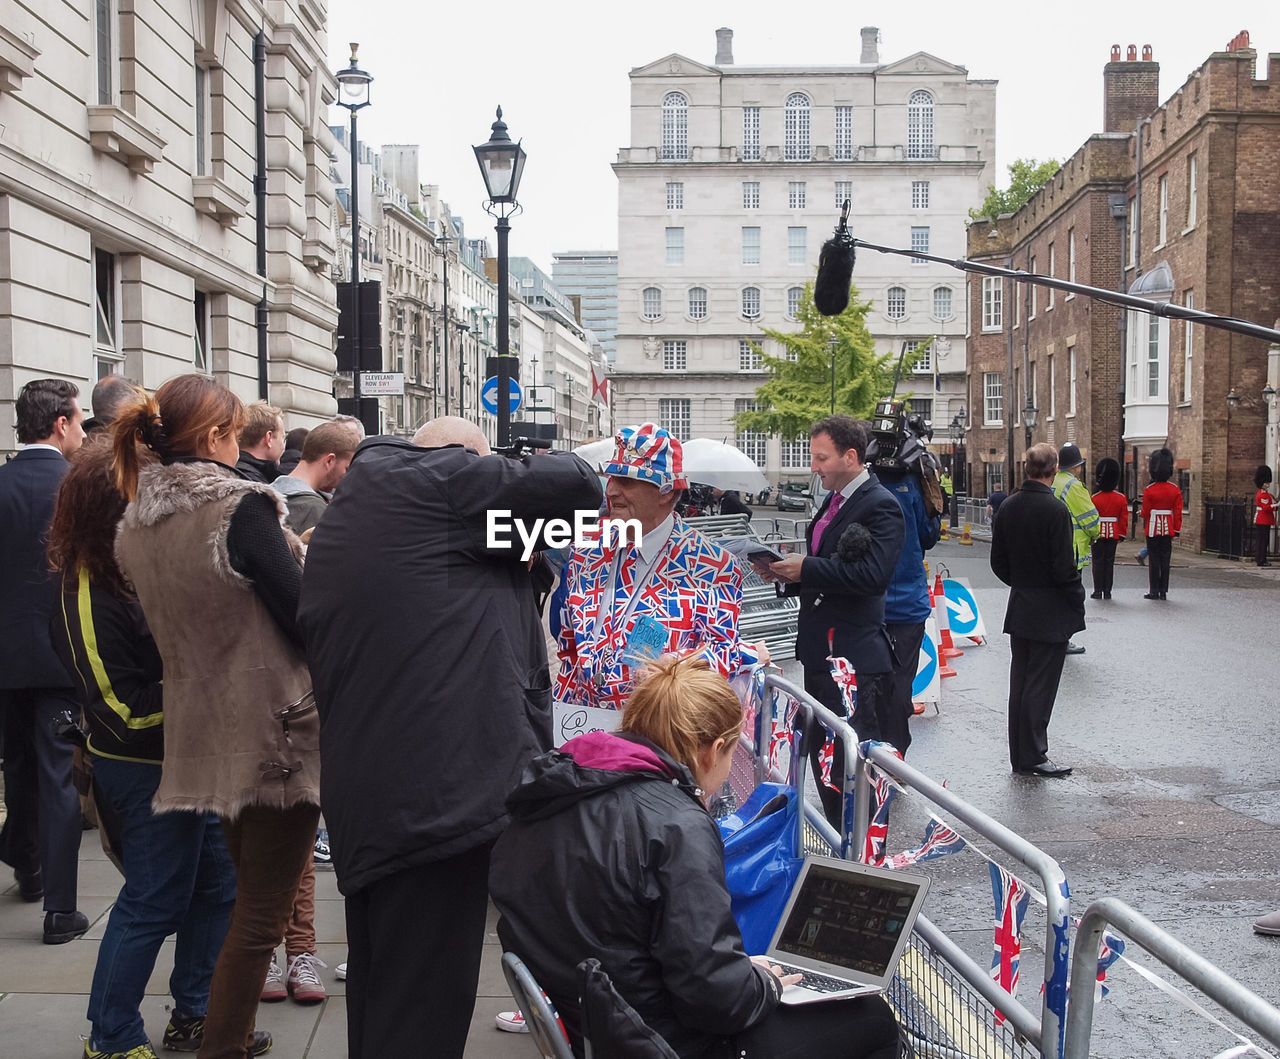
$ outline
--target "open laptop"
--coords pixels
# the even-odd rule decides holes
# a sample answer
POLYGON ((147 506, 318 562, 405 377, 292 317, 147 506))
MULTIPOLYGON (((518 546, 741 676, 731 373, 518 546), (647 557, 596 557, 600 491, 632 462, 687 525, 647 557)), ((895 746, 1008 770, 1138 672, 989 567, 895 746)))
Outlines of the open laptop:
POLYGON ((808 856, 803 866, 765 956, 789 973, 803 973, 802 982, 785 987, 781 1002, 793 1005, 883 992, 889 985, 927 893, 929 881, 925 875, 871 867, 846 860, 808 856))

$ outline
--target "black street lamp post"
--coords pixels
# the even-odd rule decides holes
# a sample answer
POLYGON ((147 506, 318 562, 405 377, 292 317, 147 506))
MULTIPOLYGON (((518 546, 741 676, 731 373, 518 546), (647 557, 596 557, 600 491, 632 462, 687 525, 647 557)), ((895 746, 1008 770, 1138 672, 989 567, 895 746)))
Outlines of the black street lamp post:
POLYGON ((370 104, 370 87, 373 77, 357 66, 358 43, 351 43, 350 65, 336 73, 339 89, 338 103, 350 111, 350 143, 351 171, 349 195, 352 254, 350 281, 353 383, 354 406, 357 415, 369 435, 378 433, 376 402, 370 419, 362 399, 361 374, 363 358, 361 323, 359 218, 359 162, 357 132, 357 112, 370 104))
POLYGON ((497 247, 497 390, 496 395, 498 448, 510 446, 510 381, 513 375, 509 351, 509 312, 508 299, 509 271, 508 240, 510 227, 508 217, 520 209, 516 197, 526 158, 520 143, 511 141, 505 124, 502 120, 502 109, 498 106, 489 141, 473 148, 485 183, 488 200, 485 209, 496 217, 497 247))

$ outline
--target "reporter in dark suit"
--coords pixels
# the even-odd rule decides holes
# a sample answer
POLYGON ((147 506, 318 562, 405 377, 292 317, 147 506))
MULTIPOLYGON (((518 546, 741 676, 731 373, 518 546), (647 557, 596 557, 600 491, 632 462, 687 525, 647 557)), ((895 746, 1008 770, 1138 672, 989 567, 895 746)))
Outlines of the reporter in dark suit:
MULTIPOLYGON (((909 714, 894 709, 888 686, 893 667, 892 645, 884 621, 885 592, 892 580, 904 539, 904 521, 900 505, 864 465, 869 435, 864 425, 848 416, 835 414, 814 424, 810 432, 811 466, 830 493, 807 530, 808 556, 793 555, 771 564, 768 574, 785 585, 784 594, 800 596, 796 654, 804 669, 804 689, 839 716, 845 715, 840 694, 831 676, 828 655, 843 656, 852 662, 858 678, 857 707, 853 723, 859 739, 882 739, 905 751, 909 739, 909 714)), ((838 826, 840 794, 818 784, 828 818, 838 826)), ((843 772, 842 744, 836 740, 832 775, 843 772)))
POLYGON ((0 834, 0 859, 14 868, 22 899, 32 901, 45 897, 44 942, 68 942, 88 929, 87 919, 76 910, 77 862, 81 830, 80 802, 72 781, 73 745, 54 733, 54 724, 64 710, 80 715, 71 679, 55 652, 48 633, 49 617, 59 590, 45 557, 46 537, 58 488, 68 468, 67 458, 84 442, 83 413, 77 402, 78 387, 61 379, 37 379, 25 384, 15 404, 18 441, 26 446, 8 463, 0 467, 0 621, 0 724, 3 728, 6 822, 0 834))
POLYGON ((1019 491, 1002 502, 992 526, 991 569, 1011 589, 1003 629, 1010 635, 1012 652, 1008 712, 1008 734, 1013 772, 1044 777, 1069 775, 1071 768, 1049 761, 1047 732, 1070 636, 1085 628, 1084 588, 1075 561, 1072 518, 1050 489, 1057 470, 1057 453, 1051 445, 1043 443, 1028 448, 1025 457, 1026 480, 1019 491))

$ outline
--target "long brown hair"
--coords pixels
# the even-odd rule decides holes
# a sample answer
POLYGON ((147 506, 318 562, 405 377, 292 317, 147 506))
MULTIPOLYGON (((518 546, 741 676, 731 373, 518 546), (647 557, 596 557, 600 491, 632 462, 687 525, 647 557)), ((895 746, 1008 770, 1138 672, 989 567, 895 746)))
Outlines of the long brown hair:
POLYGON ((136 494, 138 473, 143 461, 139 446, 145 446, 167 463, 195 455, 198 442, 215 429, 218 436, 238 435, 246 420, 245 406, 234 393, 204 374, 186 374, 172 378, 160 386, 153 397, 143 393, 122 408, 112 427, 117 486, 127 499, 132 500, 136 494))
MULTIPOLYGON (((52 569, 61 574, 64 584, 73 583, 83 568, 94 583, 118 595, 129 594, 125 580, 116 562, 114 546, 117 525, 125 510, 126 502, 115 482, 112 447, 109 438, 99 436, 88 439, 72 458, 70 467, 59 488, 50 525, 47 558, 52 569)), ((147 454, 144 462, 155 458, 147 454)))
POLYGON ((635 687, 624 708, 621 729, 647 738, 696 773, 698 752, 723 737, 728 745, 735 744, 743 724, 742 706, 726 679, 711 667, 704 658, 695 656, 660 661, 651 665, 635 687))

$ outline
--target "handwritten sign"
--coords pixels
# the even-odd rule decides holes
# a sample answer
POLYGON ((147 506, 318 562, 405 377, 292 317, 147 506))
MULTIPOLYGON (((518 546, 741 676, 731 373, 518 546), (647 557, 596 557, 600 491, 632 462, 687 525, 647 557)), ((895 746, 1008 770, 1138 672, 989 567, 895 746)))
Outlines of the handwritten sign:
POLYGON ((556 701, 553 705, 553 742, 557 749, 574 737, 598 731, 610 732, 617 730, 621 723, 622 715, 621 711, 583 706, 556 701))

